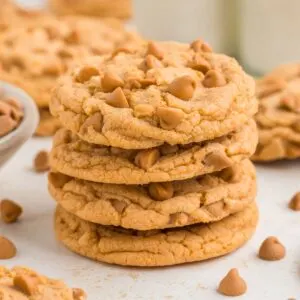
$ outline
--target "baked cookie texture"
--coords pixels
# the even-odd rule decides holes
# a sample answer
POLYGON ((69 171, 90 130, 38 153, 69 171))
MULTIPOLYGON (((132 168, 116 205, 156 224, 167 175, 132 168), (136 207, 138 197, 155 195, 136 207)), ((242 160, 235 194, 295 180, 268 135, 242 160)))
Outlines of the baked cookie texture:
POLYGON ((256 113, 257 107, 257 102, 255 98, 255 85, 253 79, 247 76, 235 60, 224 55, 212 53, 206 46, 201 46, 198 41, 190 45, 173 42, 141 43, 130 49, 126 48, 105 59, 100 66, 96 64, 87 64, 75 69, 68 75, 61 78, 55 88, 50 103, 50 108, 53 115, 59 119, 64 127, 78 134, 80 138, 90 143, 99 144, 129 149, 144 149, 158 146, 167 143, 171 145, 198 142, 209 140, 228 134, 240 127, 256 113))
POLYGON ((140 230, 145 230, 171 228, 199 223, 205 223, 218 221, 232 214, 243 210, 254 201, 256 194, 256 178, 254 166, 248 160, 244 160, 240 165, 228 168, 218 172, 196 178, 168 183, 152 183, 148 185, 119 185, 88 182, 54 172, 49 174, 49 190, 54 199, 66 210, 84 220, 105 225, 111 225, 140 230), (168 190, 168 195, 165 190, 160 190, 161 186, 168 190))
POLYGON ((123 228, 99 225, 84 221, 64 210, 62 207, 58 206, 55 217, 55 228, 58 239, 62 241, 65 245, 73 251, 84 256, 106 263, 123 265, 151 267, 172 265, 204 260, 224 255, 229 253, 237 249, 250 239, 255 230, 258 219, 258 211, 255 204, 252 204, 243 211, 232 215, 218 222, 188 226, 180 229, 169 229, 163 230, 141 231, 127 230, 123 228))
POLYGON ((65 0, 49 0, 50 7, 55 13, 63 15, 70 14, 80 14, 99 17, 111 17, 123 19, 129 19, 132 15, 132 0, 113 0, 115 1, 107 0, 84 0, 86 1, 78 0, 71 0, 73 1, 65 0))
POLYGON ((16 267, 12 269, 8 269, 0 266, 0 299, 7 300, 40 300, 44 299, 66 300, 83 300, 87 299, 83 290, 75 288, 75 289, 70 288, 63 282, 59 280, 55 280, 39 274, 33 270, 23 267, 16 267))
POLYGON ((105 146, 101 145, 91 144, 79 139, 76 135, 65 129, 61 129, 54 137, 53 146, 50 158, 52 168, 64 174, 78 178, 98 182, 120 184, 145 184, 153 182, 158 182, 180 180, 186 179, 201 175, 218 171, 236 164, 249 157, 253 154, 256 148, 258 138, 256 125, 253 120, 249 120, 241 129, 226 136, 209 141, 180 145, 171 146, 166 144, 154 148, 143 150, 131 150, 105 146))
POLYGON ((50 155, 51 172, 48 177, 49 192, 57 203, 55 226, 57 238, 73 251, 98 261, 116 264, 149 267, 171 265, 203 260, 227 254, 242 246, 252 235, 257 224, 258 214, 255 202, 256 192, 256 176, 254 167, 249 159, 255 151, 258 140, 257 127, 253 117, 257 110, 254 82, 240 67, 235 60, 220 54, 214 54, 209 46, 200 39, 188 45, 174 42, 141 42, 124 46, 111 54, 76 66, 61 78, 54 89, 50 104, 51 113, 59 119, 63 128, 56 133, 50 155))
POLYGON ((259 111, 256 116, 259 132, 259 143, 255 155, 251 158, 256 161, 271 161, 283 159, 294 159, 300 157, 300 64, 294 63, 281 66, 274 70, 263 78, 257 81, 257 94, 259 101, 259 111))

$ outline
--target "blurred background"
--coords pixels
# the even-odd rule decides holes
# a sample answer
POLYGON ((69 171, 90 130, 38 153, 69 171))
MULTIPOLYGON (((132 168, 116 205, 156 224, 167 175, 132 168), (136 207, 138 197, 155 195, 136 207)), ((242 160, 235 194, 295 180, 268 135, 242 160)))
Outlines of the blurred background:
MULTIPOLYGON (((167 40, 174 40, 190 42, 199 36, 209 42, 217 52, 221 52, 237 57, 248 71, 255 75, 262 75, 280 64, 299 60, 300 53, 299 40, 300 17, 299 19, 300 4, 299 0, 189 0, 133 0, 134 15, 131 23, 146 37, 150 39, 167 40)), ((17 0, 18 3, 27 7, 40 8, 46 6, 46 0, 17 0)))

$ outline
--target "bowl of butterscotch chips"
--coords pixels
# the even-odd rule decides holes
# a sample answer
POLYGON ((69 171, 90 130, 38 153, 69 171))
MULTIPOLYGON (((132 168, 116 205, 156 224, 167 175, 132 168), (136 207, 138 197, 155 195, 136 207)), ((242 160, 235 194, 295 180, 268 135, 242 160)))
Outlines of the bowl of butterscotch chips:
POLYGON ((0 81, 0 166, 2 166, 33 134, 37 126, 39 118, 38 111, 34 102, 24 91, 12 85, 0 81))

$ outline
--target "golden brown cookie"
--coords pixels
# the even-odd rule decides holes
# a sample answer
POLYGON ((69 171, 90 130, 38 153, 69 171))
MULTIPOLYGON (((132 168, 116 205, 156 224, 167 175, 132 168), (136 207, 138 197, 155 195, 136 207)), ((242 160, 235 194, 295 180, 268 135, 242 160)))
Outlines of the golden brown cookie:
POLYGON ((259 130, 259 144, 253 160, 260 161, 272 161, 282 159, 294 159, 300 156, 300 64, 289 64, 279 67, 257 82, 257 92, 259 100, 259 111, 256 117, 259 130))
POLYGON ((227 254, 239 248, 249 240, 254 232, 258 221, 258 210, 254 203, 243 211, 228 217, 218 222, 206 224, 193 225, 178 229, 174 229, 143 231, 128 230, 117 227, 99 225, 84 221, 73 215, 67 212, 61 207, 58 206, 55 218, 55 228, 58 239, 74 252, 99 261, 113 264, 150 267, 172 265, 209 259, 227 254))
POLYGON ((49 136, 53 136, 61 127, 59 120, 51 115, 48 108, 41 108, 39 109, 40 115, 40 121, 35 133, 36 136, 42 136, 40 137, 49 136))
POLYGON ((58 173, 53 172, 49 174, 49 190, 54 199, 66 210, 82 219, 95 223, 118 226, 139 230, 145 230, 169 228, 201 223, 215 222, 244 209, 255 199, 256 191, 256 179, 254 167, 248 159, 237 165, 213 174, 187 180, 164 183, 153 183, 146 186, 103 184, 80 180, 58 173))
POLYGON ((49 0, 51 9, 56 13, 64 15, 67 14, 82 14, 91 16, 104 17, 111 17, 123 19, 129 19, 132 15, 132 0, 84 0, 86 1, 78 0, 49 0))
POLYGON ((246 75, 235 60, 224 55, 212 53, 199 42, 190 44, 182 44, 174 42, 141 43, 133 49, 126 48, 107 59, 99 67, 90 63, 74 69, 72 73, 60 79, 54 91, 50 106, 51 113, 60 119, 63 126, 77 134, 84 140, 91 143, 100 144, 129 149, 144 149, 158 146, 167 143, 174 145, 210 140, 227 134, 241 127, 256 112, 257 104, 255 97, 255 87, 253 79, 246 75))
POLYGON ((171 146, 166 144, 158 147, 145 150, 129 150, 92 144, 83 141, 69 131, 62 129, 55 135, 50 159, 52 168, 64 174, 78 178, 97 182, 123 184, 146 184, 150 182, 156 182, 180 180, 218 171, 237 163, 250 156, 254 153, 257 143, 257 132, 255 122, 250 120, 241 130, 215 140, 181 146, 171 146))
POLYGON ((13 27, 6 30, 0 37, 0 79, 14 84, 28 92, 36 102, 39 107, 48 107, 51 95, 51 91, 58 77, 66 72, 71 65, 87 60, 88 57, 111 52, 124 43, 128 43, 136 38, 136 36, 126 31, 124 27, 119 21, 109 20, 88 19, 84 17, 69 17, 58 19, 52 17, 39 22, 22 27, 13 27))
POLYGON ((16 267, 10 270, 0 266, 0 299, 7 300, 5 299, 18 300, 40 300, 45 299, 66 300, 83 300, 87 299, 83 290, 69 288, 64 282, 48 278, 45 276, 41 275, 34 271, 24 267, 16 267))

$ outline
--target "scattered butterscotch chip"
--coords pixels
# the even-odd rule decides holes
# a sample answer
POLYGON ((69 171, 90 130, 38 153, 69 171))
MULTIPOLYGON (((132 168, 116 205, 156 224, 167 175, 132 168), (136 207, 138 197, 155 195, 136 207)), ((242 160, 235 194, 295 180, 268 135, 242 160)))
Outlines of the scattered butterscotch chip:
POLYGON ((99 75, 99 73, 98 69, 92 66, 86 66, 81 69, 80 70, 75 78, 77 82, 82 83, 86 82, 86 81, 90 80, 91 77, 99 75))
POLYGON ((289 207, 293 210, 296 211, 300 211, 300 192, 297 192, 292 198, 289 203, 289 207))
POLYGON ((44 151, 37 152, 39 153, 35 156, 34 163, 34 170, 37 172, 44 172, 48 171, 50 167, 49 166, 49 156, 48 152, 43 150, 44 151))
POLYGON ((108 72, 106 73, 105 73, 101 81, 101 85, 104 92, 111 92, 115 90, 115 89, 119 87, 123 87, 124 83, 124 82, 121 77, 120 78, 117 74, 113 74, 108 72))
POLYGON ((139 167, 145 170, 147 170, 155 164, 158 160, 160 156, 160 153, 158 149, 156 148, 152 148, 154 149, 149 149, 143 150, 138 153, 135 158, 135 164, 139 167))
POLYGON ((5 199, 0 202, 0 211, 2 220, 6 223, 11 223, 16 222, 22 213, 23 211, 22 207, 15 202, 7 199, 5 199))
POLYGON ((175 79, 169 86, 167 91, 176 97, 177 97, 183 100, 188 100, 192 98, 196 87, 196 83, 195 83, 194 79, 187 75, 175 79))
POLYGON ((264 240, 264 241, 260 247, 258 255, 260 259, 271 261, 275 261, 283 259, 285 256, 286 252, 285 248, 277 238, 271 236, 264 240))
POLYGON ((78 288, 73 288, 73 296, 74 300, 82 300, 86 299, 87 295, 86 294, 82 289, 78 288))
POLYGON ((159 46, 159 45, 151 41, 150 41, 148 45, 148 49, 147 54, 153 55, 154 56, 159 59, 162 59, 164 55, 162 50, 159 46))
POLYGON ((159 107, 156 112, 158 117, 160 118, 160 123, 161 127, 168 130, 173 129, 181 122, 184 117, 184 112, 181 110, 176 108, 166 107, 159 107))
POLYGON ((28 274, 28 275, 23 274, 21 275, 17 275, 14 279, 13 283, 15 287, 19 288, 22 292, 29 296, 31 296, 35 294, 37 290, 38 286, 41 282, 41 279, 36 275, 32 275, 28 274))
POLYGON ((243 278, 241 278, 239 274, 237 269, 231 269, 227 274, 221 281, 218 288, 218 292, 221 294, 228 296, 239 296, 245 294, 247 290, 247 286, 246 283, 243 278))
POLYGON ((226 85, 226 80, 223 74, 220 72, 216 70, 209 70, 206 74, 204 79, 203 82, 202 81, 204 87, 210 88, 217 87, 221 87, 226 85))
POLYGON ((107 97, 106 103, 111 106, 118 108, 128 108, 129 106, 128 102, 122 88, 118 87, 107 97))
POLYGON ((171 182, 164 182, 162 183, 153 183, 149 184, 149 193, 150 195, 153 199, 161 201, 169 199, 173 196, 174 192, 174 190, 173 186, 171 182))
POLYGON ((12 258, 16 255, 17 251, 17 250, 14 244, 8 239, 2 236, 0 236, 0 259, 8 259, 12 258))

